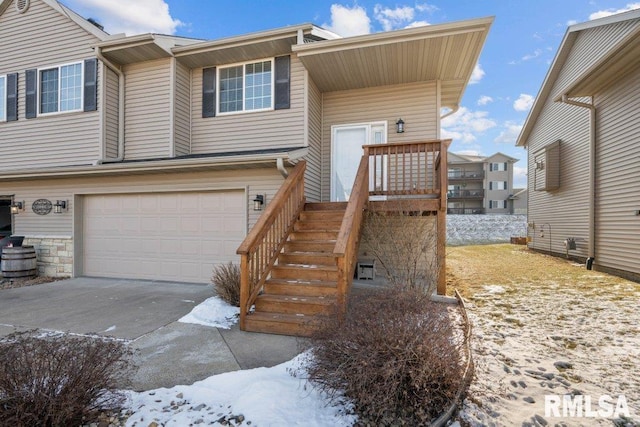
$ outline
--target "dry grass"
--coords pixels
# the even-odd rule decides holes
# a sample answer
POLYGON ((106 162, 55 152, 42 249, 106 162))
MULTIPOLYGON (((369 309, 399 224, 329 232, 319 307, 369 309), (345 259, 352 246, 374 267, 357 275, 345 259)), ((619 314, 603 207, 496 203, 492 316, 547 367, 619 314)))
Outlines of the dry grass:
POLYGON ((32 278, 2 278, 0 275, 0 290, 4 289, 8 289, 31 286, 49 283, 59 280, 64 280, 64 278, 57 278, 45 276, 39 276, 32 278))

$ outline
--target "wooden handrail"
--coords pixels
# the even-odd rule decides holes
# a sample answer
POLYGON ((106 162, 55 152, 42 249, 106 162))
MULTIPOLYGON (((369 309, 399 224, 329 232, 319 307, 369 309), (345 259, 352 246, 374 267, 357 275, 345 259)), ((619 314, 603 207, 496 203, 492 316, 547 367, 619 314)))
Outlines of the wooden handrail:
POLYGON ((360 231, 364 216, 364 211, 369 195, 369 157, 367 148, 365 148, 365 154, 361 159, 353 186, 334 249, 338 270, 337 296, 339 309, 343 314, 346 309, 346 297, 353 281, 354 270, 357 258, 358 245, 360 237, 360 231))
POLYGON ((270 273, 272 268, 290 233, 300 213, 304 208, 305 201, 304 188, 304 176, 306 168, 306 160, 298 163, 283 184, 235 253, 241 256, 240 313, 240 328, 244 330, 246 317, 270 273))

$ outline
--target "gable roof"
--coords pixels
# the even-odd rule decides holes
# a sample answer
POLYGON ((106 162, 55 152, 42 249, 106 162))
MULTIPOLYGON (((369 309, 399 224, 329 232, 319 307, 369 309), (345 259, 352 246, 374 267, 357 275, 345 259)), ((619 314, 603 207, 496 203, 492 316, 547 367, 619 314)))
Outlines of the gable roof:
MULTIPOLYGON (((640 26, 622 39, 610 44, 608 50, 598 61, 562 90, 562 93, 572 97, 590 96, 611 82, 612 77, 619 76, 621 72, 627 72, 638 64, 638 58, 640 58, 640 26)), ((581 31, 601 26, 609 25, 629 20, 640 19, 640 9, 630 11, 578 24, 568 27, 557 53, 549 69, 518 138, 515 146, 525 146, 532 130, 574 45, 581 31)), ((560 101, 556 97, 555 101, 560 101)))

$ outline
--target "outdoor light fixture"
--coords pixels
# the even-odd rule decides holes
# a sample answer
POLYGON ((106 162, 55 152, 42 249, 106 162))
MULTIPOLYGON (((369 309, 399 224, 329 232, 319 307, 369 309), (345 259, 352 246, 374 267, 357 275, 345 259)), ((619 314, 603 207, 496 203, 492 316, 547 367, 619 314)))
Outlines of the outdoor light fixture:
POLYGON ((254 205, 254 211, 261 211, 263 208, 265 201, 265 196, 260 194, 259 194, 253 199, 254 205))
POLYGON ((61 200, 57 200, 55 204, 53 206, 54 210, 53 208, 55 214, 61 214, 62 212, 67 210, 67 201, 61 200))
POLYGON ((22 211, 24 210, 25 202, 23 201, 21 202, 14 202, 10 207, 10 212, 13 214, 17 214, 22 211))
POLYGON ((400 118, 396 123, 397 129, 397 133, 404 133, 404 121, 400 118))

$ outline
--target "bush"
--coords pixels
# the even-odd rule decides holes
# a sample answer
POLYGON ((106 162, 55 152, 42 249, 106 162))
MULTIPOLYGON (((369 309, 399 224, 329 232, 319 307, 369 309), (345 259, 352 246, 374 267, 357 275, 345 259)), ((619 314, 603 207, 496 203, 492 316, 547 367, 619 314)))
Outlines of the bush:
POLYGON ((454 343, 451 325, 441 306, 437 307, 418 291, 400 291, 396 289, 375 292, 358 299, 352 298, 346 315, 340 320, 327 319, 327 323, 311 338, 312 354, 308 364, 309 378, 334 399, 345 397, 351 401, 362 425, 424 425, 440 415, 452 401, 461 384, 462 374, 460 343, 454 343))
POLYGON ((0 425, 25 426, 61 426, 80 425, 89 420, 94 420, 100 412, 119 410, 126 399, 118 389, 131 367, 130 362, 131 351, 123 343, 111 340, 97 339, 60 335, 41 337, 34 336, 34 331, 11 334, 0 341, 0 425))
POLYGON ((218 296, 231 305, 239 307, 240 305, 240 269, 238 265, 229 262, 229 263, 216 266, 213 270, 212 281, 216 292, 218 296))

